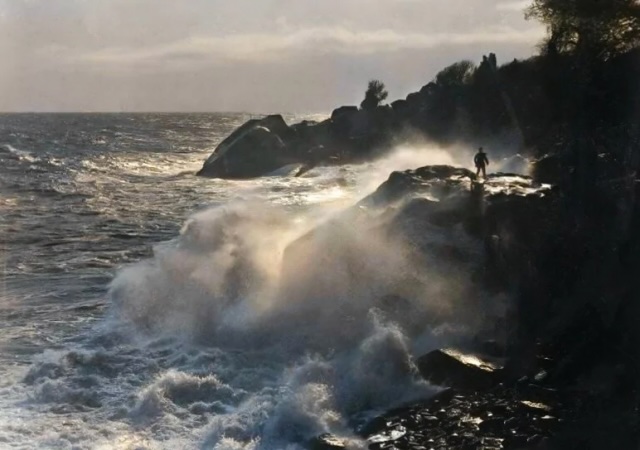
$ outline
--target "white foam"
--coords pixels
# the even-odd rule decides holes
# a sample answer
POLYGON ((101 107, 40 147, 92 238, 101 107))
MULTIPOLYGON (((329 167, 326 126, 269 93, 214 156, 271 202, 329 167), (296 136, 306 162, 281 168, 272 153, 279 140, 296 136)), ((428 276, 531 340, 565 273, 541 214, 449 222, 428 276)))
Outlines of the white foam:
MULTIPOLYGON (((466 276, 437 261, 416 261, 410 244, 390 237, 354 216, 336 226, 322 228, 307 242, 288 254, 286 271, 281 270, 287 247, 310 230, 330 219, 374 189, 393 170, 409 169, 432 163, 453 163, 456 159, 442 149, 427 146, 403 150, 377 163, 339 168, 316 168, 308 177, 215 183, 219 198, 245 197, 192 215, 176 239, 154 247, 154 257, 121 270, 111 285, 110 296, 113 304, 108 318, 93 330, 88 350, 68 349, 43 354, 29 372, 30 407, 40 410, 42 421, 29 423, 7 439, 31 429, 42 435, 23 435, 25 441, 46 448, 69 448, 74 445, 96 448, 197 448, 262 450, 302 448, 308 439, 327 431, 347 440, 350 449, 367 447, 352 432, 354 422, 365 412, 372 414, 435 392, 417 376, 411 349, 429 350, 437 341, 425 326, 431 316, 459 306, 468 292, 466 276), (379 301, 389 293, 407 300, 390 308, 379 301), (70 420, 60 420, 60 411, 70 420)), ((457 239, 457 230, 446 236, 426 228, 424 239, 437 242, 457 239)), ((451 334, 464 333, 465 316, 450 325, 451 334)), ((472 243, 459 238, 459 245, 475 255, 472 243)), ((436 339, 447 343, 446 331, 436 339)), ((128 167, 142 173, 149 168, 128 167)))

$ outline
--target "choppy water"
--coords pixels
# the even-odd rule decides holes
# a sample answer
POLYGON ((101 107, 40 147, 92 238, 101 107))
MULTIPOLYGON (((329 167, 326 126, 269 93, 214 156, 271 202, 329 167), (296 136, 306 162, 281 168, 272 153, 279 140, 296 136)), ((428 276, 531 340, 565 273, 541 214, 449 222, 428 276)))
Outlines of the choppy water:
MULTIPOLYGON (((356 287, 340 267, 320 268, 329 290, 305 285, 289 291, 282 289, 280 265, 284 248, 316 223, 363 197, 395 168, 415 165, 411 155, 362 167, 316 169, 300 179, 277 176, 250 181, 203 180, 192 176, 218 142, 250 116, 239 114, 203 114, 71 115, 0 115, 0 254, 3 273, 0 285, 0 448, 95 449, 173 449, 177 448, 262 449, 296 448, 310 437, 328 431, 353 439, 354 449, 362 445, 349 431, 365 415, 432 392, 432 388, 412 375, 409 359, 419 342, 404 335, 401 322, 394 324, 374 312, 372 284, 356 287)), ((407 263, 387 249, 384 258, 363 262, 370 281, 385 278, 391 263, 396 269, 407 263)), ((447 162, 451 158, 440 152, 427 162, 447 162)), ((369 245, 360 237, 354 240, 364 248, 369 245)))

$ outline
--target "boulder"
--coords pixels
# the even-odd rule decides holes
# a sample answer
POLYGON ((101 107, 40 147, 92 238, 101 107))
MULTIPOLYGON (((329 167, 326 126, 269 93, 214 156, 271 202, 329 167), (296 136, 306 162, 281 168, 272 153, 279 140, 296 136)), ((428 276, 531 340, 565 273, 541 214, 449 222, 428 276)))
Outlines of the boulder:
POLYGON ((331 116, 331 120, 336 120, 342 116, 345 115, 351 115, 357 113, 358 113, 359 110, 357 106, 343 106, 338 108, 337 108, 332 112, 331 116))
POLYGON ((477 355, 468 354, 451 349, 433 351, 417 359, 416 365, 422 376, 430 382, 437 385, 451 387, 461 390, 474 390, 485 389, 498 384, 500 380, 500 369, 495 364, 481 359, 477 355))
POLYGON ((251 178, 267 174, 291 162, 285 152, 285 145, 282 140, 277 134, 262 126, 255 126, 243 132, 234 141, 219 148, 214 153, 205 163, 197 175, 215 178, 251 178))
POLYGON ((292 157, 290 150, 285 143, 295 137, 295 131, 288 126, 280 115, 273 115, 260 119, 251 119, 236 130, 219 145, 210 157, 206 161, 197 175, 216 178, 251 178, 267 174, 285 165, 297 162, 292 157))
POLYGON ((331 118, 331 130, 333 135, 340 140, 347 140, 365 133, 368 125, 369 117, 368 111, 360 110, 354 107, 341 107, 334 111, 333 112, 331 118))

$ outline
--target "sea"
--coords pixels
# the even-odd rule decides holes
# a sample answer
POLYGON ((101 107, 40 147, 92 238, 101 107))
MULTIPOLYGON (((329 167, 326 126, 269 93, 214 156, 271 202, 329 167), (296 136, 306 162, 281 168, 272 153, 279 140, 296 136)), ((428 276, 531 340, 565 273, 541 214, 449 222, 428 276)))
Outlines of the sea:
MULTIPOLYGON (((454 158, 444 150, 398 149, 393 156, 362 165, 317 168, 296 179, 291 166, 254 180, 224 180, 200 178, 194 175, 222 139, 254 115, 230 113, 192 114, 2 114, 0 122, 0 449, 299 449, 326 432, 343 439, 349 448, 367 448, 367 443, 357 436, 357 428, 383 410, 432 395, 437 389, 417 377, 411 358, 440 344, 437 329, 409 335, 401 318, 390 319, 376 309, 377 280, 389 281, 390 274, 412 268, 392 247, 367 240, 361 229, 348 230, 335 237, 351 255, 361 251, 365 258, 358 262, 367 275, 361 283, 358 270, 339 266, 340 258, 312 254, 282 271, 287 248, 302 236, 354 205, 384 181, 392 170, 413 168, 430 163, 454 163, 454 158)), ((287 115, 288 123, 321 116, 287 115)))

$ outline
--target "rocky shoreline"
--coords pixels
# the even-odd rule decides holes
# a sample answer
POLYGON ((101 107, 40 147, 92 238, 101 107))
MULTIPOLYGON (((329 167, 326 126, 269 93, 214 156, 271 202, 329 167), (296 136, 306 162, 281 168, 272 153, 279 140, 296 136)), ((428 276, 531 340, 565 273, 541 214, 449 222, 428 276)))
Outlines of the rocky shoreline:
MULTIPOLYGON (((432 274, 449 276, 463 310, 441 310, 428 320, 441 323, 461 313, 486 319, 473 344, 462 349, 482 357, 488 340, 501 350, 504 360, 499 379, 473 386, 453 386, 463 380, 477 382, 488 375, 438 356, 443 365, 421 366, 421 375, 435 384, 453 388, 435 400, 388 413, 362 432, 365 438, 384 436, 396 438, 370 441, 370 448, 493 448, 538 449, 640 448, 640 333, 637 326, 640 316, 637 283, 640 272, 640 189, 638 178, 637 86, 633 84, 640 70, 640 49, 632 49, 586 66, 579 55, 556 52, 498 66, 495 55, 486 56, 478 67, 463 61, 443 70, 436 79, 405 99, 366 110, 348 106, 337 108, 325 122, 287 125, 279 115, 248 122, 222 143, 205 163, 198 175, 222 178, 249 178, 262 176, 287 165, 298 164, 298 175, 315 166, 358 162, 379 156, 397 143, 409 141, 416 135, 441 144, 456 142, 494 142, 512 154, 523 149, 536 160, 533 178, 516 174, 492 174, 482 183, 469 170, 445 166, 429 166, 410 171, 393 173, 377 191, 340 216, 292 243, 285 253, 284 270, 322 249, 327 251, 326 263, 331 264, 331 250, 351 243, 334 239, 347 226, 402 242, 418 270, 428 266, 432 274), (505 306, 502 316, 494 311, 487 321, 487 311, 505 306), (498 305, 497 298, 508 298, 506 305, 498 305), (533 405, 546 405, 540 412, 533 405)), ((411 290, 392 287, 380 300, 380 308, 393 318, 394 311, 410 310, 416 302, 411 290)), ((312 441, 311 448, 342 448, 337 440, 329 437, 312 441)), ((418 317, 408 328, 418 331, 433 324, 418 317)), ((429 283, 417 276, 405 279, 406 285, 422 287, 429 283)), ((307 277, 322 276, 310 266, 307 277)))
MULTIPOLYGON (((393 173, 379 189, 332 222, 319 227, 339 227, 341 221, 357 222, 407 241, 423 262, 436 255, 444 271, 471 275, 473 289, 493 294, 488 300, 477 300, 477 314, 485 311, 500 294, 510 299, 504 316, 488 320, 497 322, 480 330, 475 337, 464 342, 460 351, 439 349, 414 360, 416 374, 445 390, 430 400, 391 411, 356 430, 372 449, 541 449, 594 448, 589 442, 602 442, 602 436, 617 429, 610 439, 632 449, 638 423, 632 385, 625 370, 627 362, 619 352, 601 353, 621 336, 629 336, 617 318, 605 325, 599 312, 583 298, 566 297, 566 292, 576 283, 587 283, 577 270, 585 261, 578 251, 584 245, 598 245, 610 236, 594 236, 589 229, 578 234, 572 223, 571 199, 562 190, 518 174, 493 174, 483 183, 465 169, 446 166, 428 166, 416 170, 393 173), (464 237, 478 243, 482 257, 471 257, 458 241, 464 237), (604 421, 600 416, 607 410, 620 420, 604 421), (595 420, 600 428, 586 425, 595 420)), ((331 248, 330 234, 315 231, 291 244, 287 252, 303 255, 307 246, 331 248)), ((382 310, 410 309, 415 300, 390 293, 381 303, 382 310)), ((308 445, 314 449, 350 448, 333 436, 321 436, 308 445)), ((612 302, 599 308, 615 308, 621 305, 612 302)), ((432 320, 447 320, 447 313, 432 320)), ((417 331, 430 323, 416 324, 417 331)))

